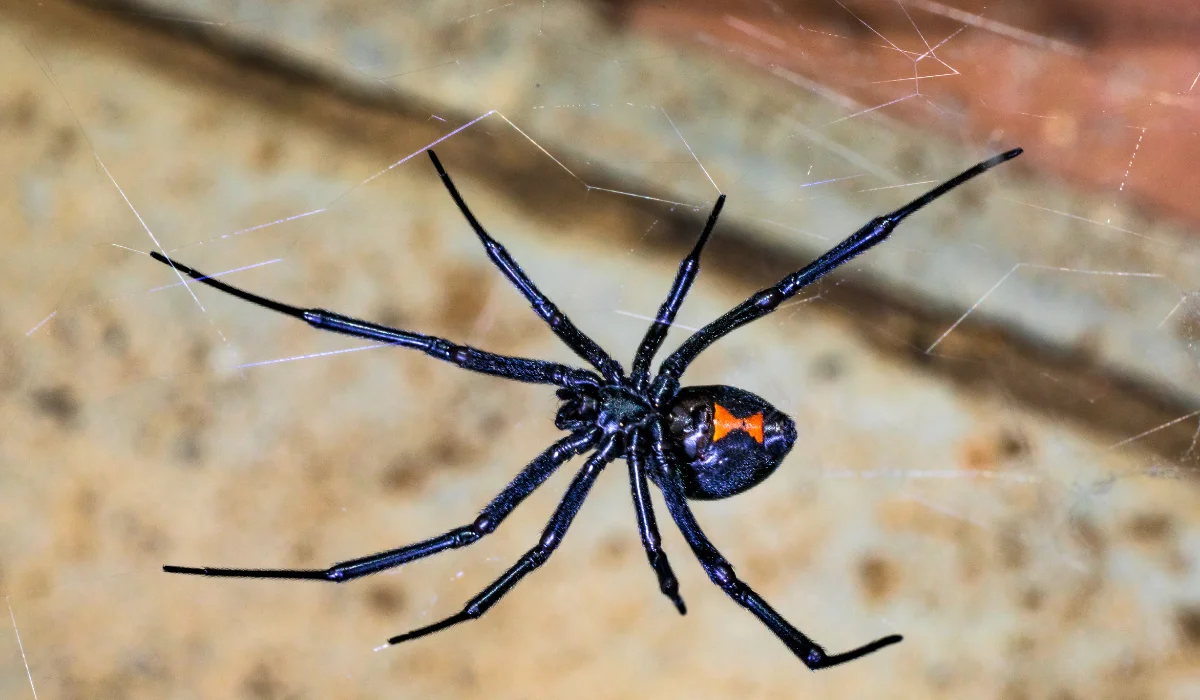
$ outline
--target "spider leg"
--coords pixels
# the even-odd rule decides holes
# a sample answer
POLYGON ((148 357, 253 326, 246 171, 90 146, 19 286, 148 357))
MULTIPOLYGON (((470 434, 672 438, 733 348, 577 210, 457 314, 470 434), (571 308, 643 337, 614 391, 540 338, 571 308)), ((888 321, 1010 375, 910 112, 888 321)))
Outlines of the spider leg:
POLYGON ((206 285, 251 303, 304 321, 313 327, 369 340, 420 350, 431 356, 469 370, 524 382, 551 384, 564 387, 598 386, 600 379, 589 371, 552 362, 501 355, 454 343, 438 337, 392 328, 321 309, 304 309, 262 297, 221 281, 156 252, 150 252, 152 258, 206 285))
POLYGON ((560 466, 572 457, 593 447, 600 439, 599 429, 593 429, 586 431, 580 431, 561 439, 533 460, 482 510, 480 515, 470 524, 453 529, 439 536, 407 546, 337 563, 326 569, 317 570, 269 569, 241 569, 197 567, 164 566, 164 572, 219 577, 252 578, 275 578, 330 581, 341 583, 382 571, 449 549, 459 548, 472 544, 491 532, 530 494, 537 488, 560 466))
POLYGON ((661 364, 659 374, 650 393, 657 403, 673 393, 679 378, 690 363, 711 344, 736 329, 772 312, 783 302, 836 268, 888 238, 897 225, 911 214, 965 182, 1021 154, 1023 149, 1016 148, 979 163, 934 188, 891 213, 875 218, 806 267, 785 277, 774 286, 757 292, 745 301, 692 335, 670 356, 661 364))
POLYGON ((577 328, 569 318, 547 297, 542 293, 511 256, 506 248, 489 235, 470 210, 432 149, 428 154, 451 197, 484 246, 488 257, 528 301, 536 312, 571 350, 597 368, 608 381, 617 382, 624 376, 623 369, 594 341, 577 328))
POLYGON ((714 205, 708 220, 693 249, 681 262, 672 286, 653 323, 646 333, 635 355, 631 375, 638 389, 643 388, 648 380, 649 369, 654 356, 660 348, 676 315, 684 300, 698 272, 700 255, 722 210, 726 196, 721 194, 714 205))
POLYGON ((460 623, 480 617, 514 587, 526 575, 542 565, 558 546, 601 471, 616 457, 616 442, 609 439, 602 442, 595 452, 575 476, 543 532, 538 544, 528 551, 510 568, 479 594, 470 600, 461 611, 440 621, 388 639, 388 644, 396 644, 425 636, 460 623))
POLYGON ((679 592, 678 582, 669 563, 667 556, 661 545, 661 540, 654 513, 642 454, 636 446, 643 444, 641 434, 633 439, 634 447, 626 457, 639 532, 649 561, 657 576, 661 592, 672 601, 681 615, 686 614, 686 606, 679 592))
POLYGON ((732 567, 709 540, 698 524, 671 469, 672 461, 662 442, 661 431, 657 431, 651 457, 658 472, 658 482, 671 515, 711 580, 736 602, 751 612, 764 624, 811 670, 827 668, 854 660, 901 641, 901 635, 890 635, 844 653, 830 655, 818 644, 793 626, 776 611, 756 592, 736 577, 732 567))

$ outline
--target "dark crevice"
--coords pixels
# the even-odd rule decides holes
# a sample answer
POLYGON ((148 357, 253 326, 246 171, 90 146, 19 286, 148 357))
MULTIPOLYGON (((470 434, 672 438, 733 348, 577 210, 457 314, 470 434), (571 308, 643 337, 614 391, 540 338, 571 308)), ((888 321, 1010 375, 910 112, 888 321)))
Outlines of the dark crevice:
MULTIPOLYGON (((1054 420, 1066 420, 1096 434, 1099 443, 1118 442, 1197 410, 1195 404, 1169 386, 1154 384, 1110 367, 1084 348, 1059 348, 979 313, 972 314, 930 355, 923 351, 958 318, 962 310, 933 300, 899 294, 858 273, 848 277, 836 275, 819 288, 825 302, 811 305, 811 311, 835 323, 848 323, 879 353, 902 360, 916 370, 954 383, 960 389, 1019 403, 1054 420)), ((242 43, 213 26, 158 16, 155 8, 111 0, 90 0, 74 5, 6 6, 0 12, 49 31, 69 32, 73 39, 136 60, 180 82, 229 92, 231 100, 253 102, 263 111, 305 121, 338 134, 346 146, 387 153, 408 145, 415 148, 440 136, 446 128, 427 119, 434 110, 407 96, 348 85, 295 59, 242 43)), ((629 198, 591 198, 582 208, 579 185, 522 139, 513 139, 506 128, 465 130, 441 148, 454 156, 446 163, 466 189, 480 180, 524 207, 528 214, 573 236, 581 217, 601 215, 627 224, 604 240, 604 246, 635 244, 646 253, 671 257, 683 256, 693 244, 712 202, 697 202, 698 211, 678 209, 666 214, 661 206, 629 198), (657 221, 655 237, 642 236, 652 221, 657 221)), ((739 288, 760 289, 811 260, 792 248, 763 242, 726 220, 706 250, 701 284, 712 284, 712 275, 720 275, 739 288)), ((1139 438, 1133 446, 1173 462, 1187 460, 1196 428, 1195 421, 1180 421, 1139 438)), ((595 186, 626 190, 632 186, 594 168, 580 175, 595 186)), ((435 112, 461 124, 479 115, 452 115, 439 106, 435 112)), ((637 190, 653 192, 653 186, 637 183, 637 190)), ((580 245, 598 245, 581 237, 580 245)))

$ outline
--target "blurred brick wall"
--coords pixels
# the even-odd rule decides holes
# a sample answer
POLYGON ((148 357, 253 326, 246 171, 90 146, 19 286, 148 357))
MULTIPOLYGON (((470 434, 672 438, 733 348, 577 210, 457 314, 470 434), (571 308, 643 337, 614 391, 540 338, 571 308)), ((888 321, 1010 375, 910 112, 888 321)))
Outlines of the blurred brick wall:
POLYGON ((960 133, 964 139, 1023 144, 1028 149, 1027 162, 1081 189, 1105 192, 1193 223, 1200 222, 1200 181, 1195 170, 1200 158, 1200 88, 1195 81, 1200 70, 1200 4, 1186 0, 1139 3, 1093 0, 987 3, 980 0, 887 2, 748 2, 716 1, 682 5, 633 2, 606 3, 614 20, 674 41, 705 45, 735 61, 744 61, 775 72, 786 71, 841 94, 869 108, 901 100, 884 108, 887 115, 942 132, 960 133), (919 82, 914 80, 914 60, 895 48, 919 55, 933 45, 937 57, 915 62, 919 82))

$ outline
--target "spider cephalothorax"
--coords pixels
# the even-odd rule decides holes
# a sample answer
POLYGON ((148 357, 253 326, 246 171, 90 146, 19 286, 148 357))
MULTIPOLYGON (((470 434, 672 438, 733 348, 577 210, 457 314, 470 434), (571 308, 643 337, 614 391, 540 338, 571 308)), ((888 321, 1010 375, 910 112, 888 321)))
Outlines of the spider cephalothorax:
POLYGON ((470 545, 491 532, 560 466, 577 454, 594 451, 574 478, 537 544, 457 614, 388 640, 394 644, 426 635, 483 615, 525 576, 546 561, 559 543, 601 471, 616 458, 627 462, 639 534, 662 591, 682 614, 686 611, 675 576, 662 549, 648 488, 651 482, 659 488, 670 515, 712 581, 755 616, 812 670, 852 660, 902 640, 893 634, 850 651, 833 656, 789 623, 738 577, 696 522, 687 500, 725 498, 742 492, 771 476, 797 440, 793 421, 755 394, 729 386, 680 387, 679 379, 689 364, 712 343, 741 326, 772 312, 783 302, 840 265, 887 238, 901 220, 958 185, 1022 153, 1016 148, 980 163, 893 212, 873 220, 806 267, 759 292, 689 337, 650 377, 650 366, 698 271, 700 256, 726 199, 721 194, 693 250, 683 260, 666 299, 636 352, 630 376, 600 347, 580 331, 529 279, 501 244, 491 237, 474 217, 432 150, 428 152, 447 190, 497 266, 561 340, 598 372, 546 361, 498 355, 431 336, 385 326, 323 310, 294 307, 244 291, 174 261, 156 251, 150 255, 184 275, 252 303, 300 319, 317 328, 419 350, 431 356, 477 372, 520 381, 558 386, 559 407, 554 424, 570 433, 536 457, 469 523, 424 541, 315 570, 164 567, 167 572, 224 577, 304 579, 345 582, 443 551, 470 545))
POLYGON ((622 456, 629 439, 637 429, 646 427, 657 415, 646 397, 635 390, 622 384, 608 384, 596 388, 586 387, 582 389, 560 389, 556 394, 564 401, 556 416, 555 425, 560 429, 574 431, 593 426, 599 429, 603 434, 618 437, 622 440, 622 446, 617 455, 622 456))

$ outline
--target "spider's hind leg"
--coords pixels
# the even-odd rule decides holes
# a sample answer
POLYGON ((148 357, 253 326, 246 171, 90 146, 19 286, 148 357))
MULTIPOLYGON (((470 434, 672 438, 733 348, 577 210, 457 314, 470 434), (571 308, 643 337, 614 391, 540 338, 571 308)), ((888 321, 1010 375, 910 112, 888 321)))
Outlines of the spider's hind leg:
POLYGON ((845 263, 885 240, 904 219, 956 187, 1021 154, 1023 149, 1015 148, 981 162, 953 177, 892 212, 873 219, 810 264, 786 276, 773 286, 759 291, 740 304, 692 334, 662 364, 650 391, 657 405, 678 389, 680 377, 690 364, 709 346, 738 328, 773 312, 785 301, 845 263))
MULTIPOLYGON (((811 670, 819 670, 851 661, 902 641, 901 635, 890 635, 841 654, 828 654, 825 649, 792 625, 776 611, 756 592, 738 578, 732 567, 709 540, 695 519, 680 485, 670 478, 660 478, 659 484, 671 515, 711 580, 736 602, 751 612, 765 625, 811 670)), ((657 468, 665 468, 671 460, 661 441, 661 435, 656 435, 651 456, 657 468)))

